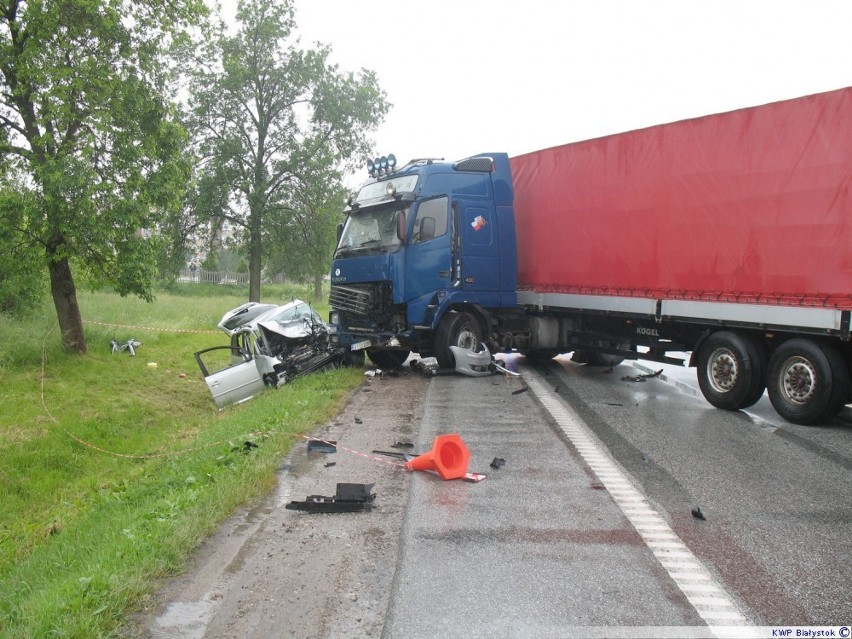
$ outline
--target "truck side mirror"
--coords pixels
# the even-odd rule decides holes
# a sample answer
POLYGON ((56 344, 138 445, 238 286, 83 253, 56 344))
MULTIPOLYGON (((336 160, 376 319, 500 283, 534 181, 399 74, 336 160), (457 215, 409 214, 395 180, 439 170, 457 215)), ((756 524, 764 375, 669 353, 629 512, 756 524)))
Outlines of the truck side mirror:
POLYGON ((402 242, 404 242, 406 238, 406 216, 404 211, 398 211, 395 213, 396 223, 396 230, 397 238, 402 242))
POLYGON ((338 224, 337 229, 337 243, 339 244, 340 240, 342 236, 344 225, 342 222, 338 224))

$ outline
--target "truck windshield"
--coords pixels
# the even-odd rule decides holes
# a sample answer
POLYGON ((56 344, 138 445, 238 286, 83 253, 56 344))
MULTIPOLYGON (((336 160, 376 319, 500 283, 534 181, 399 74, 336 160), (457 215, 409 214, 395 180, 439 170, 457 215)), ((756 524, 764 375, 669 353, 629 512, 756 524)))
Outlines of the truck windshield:
POLYGON ((372 253, 387 253, 397 250, 402 243, 397 234, 397 223, 398 215, 407 215, 407 210, 398 207, 368 210, 351 213, 345 223, 335 255, 337 257, 351 254, 372 253))

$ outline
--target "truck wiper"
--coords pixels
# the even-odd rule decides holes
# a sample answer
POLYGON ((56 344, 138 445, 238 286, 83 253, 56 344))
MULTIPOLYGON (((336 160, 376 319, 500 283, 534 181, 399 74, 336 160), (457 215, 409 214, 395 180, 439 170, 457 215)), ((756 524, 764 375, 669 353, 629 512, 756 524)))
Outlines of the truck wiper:
POLYGON ((381 240, 377 239, 368 239, 361 243, 357 248, 365 248, 371 245, 375 244, 375 246, 380 248, 382 244, 381 245, 381 240))

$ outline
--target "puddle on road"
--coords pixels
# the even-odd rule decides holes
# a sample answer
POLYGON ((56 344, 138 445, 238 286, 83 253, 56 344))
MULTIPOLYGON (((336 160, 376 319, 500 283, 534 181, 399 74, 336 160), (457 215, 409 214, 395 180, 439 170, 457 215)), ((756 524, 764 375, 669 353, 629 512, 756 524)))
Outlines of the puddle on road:
POLYGON ((179 602, 171 604, 161 616, 156 619, 150 630, 150 639, 171 639, 178 636, 184 639, 202 639, 217 603, 217 602, 206 598, 198 602, 187 603, 179 602))

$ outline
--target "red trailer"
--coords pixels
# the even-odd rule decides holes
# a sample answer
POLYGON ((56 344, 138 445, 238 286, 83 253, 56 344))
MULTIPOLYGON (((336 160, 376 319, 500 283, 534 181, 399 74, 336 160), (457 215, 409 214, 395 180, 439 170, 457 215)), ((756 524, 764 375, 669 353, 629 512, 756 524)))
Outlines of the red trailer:
POLYGON ((755 403, 766 387, 775 408, 790 421, 807 424, 831 418, 850 400, 850 311, 852 307, 852 87, 839 90, 555 147, 511 159, 518 254, 518 299, 532 317, 529 351, 538 356, 573 350, 579 360, 601 364, 636 355, 638 346, 646 346, 648 358, 668 361, 666 351, 690 350, 704 396, 718 408, 739 409, 755 403))

